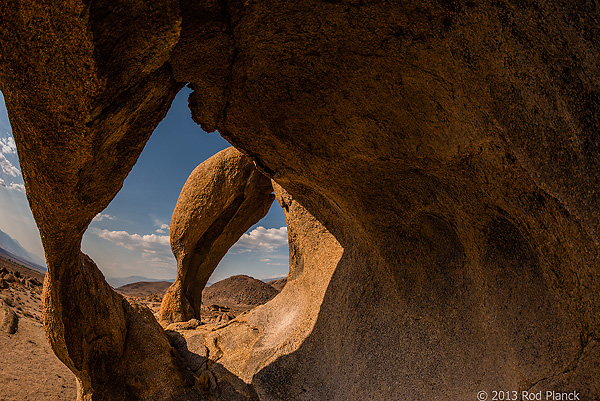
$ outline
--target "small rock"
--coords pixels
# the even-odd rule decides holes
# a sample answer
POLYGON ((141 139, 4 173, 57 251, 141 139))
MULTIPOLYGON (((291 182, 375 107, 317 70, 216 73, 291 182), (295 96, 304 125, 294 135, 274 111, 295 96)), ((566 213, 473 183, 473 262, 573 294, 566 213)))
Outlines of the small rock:
POLYGON ((0 278, 0 289, 6 288, 8 285, 4 279, 2 278, 0 278))
POLYGON ((194 318, 186 322, 179 322, 173 323, 167 326, 166 330, 176 331, 179 330, 193 330, 195 329, 201 324, 198 320, 194 318))
POLYGON ((172 347, 177 348, 175 349, 181 350, 186 349, 186 341, 184 337, 179 333, 177 331, 173 331, 168 329, 165 332, 172 347))
POLYGON ((17 279, 14 274, 10 273, 6 275, 5 274, 4 280, 9 283, 14 282, 16 282, 17 279))
POLYGON ((30 278, 29 277, 28 282, 30 285, 36 287, 34 286, 39 286, 42 284, 35 278, 30 278))
POLYGON ((0 300, 0 331, 5 332, 9 334, 15 334, 18 328, 18 318, 16 314, 4 300, 0 300))
POLYGON ((10 307, 14 306, 14 300, 9 296, 1 296, 0 299, 0 305, 1 305, 3 301, 5 303, 10 307))
POLYGON ((208 356, 208 349, 204 343, 204 337, 202 334, 198 334, 192 336, 187 339, 187 347, 189 351, 202 357, 207 358, 208 356))
POLYGON ((198 380, 198 386, 205 391, 210 392, 208 391, 213 391, 215 390, 217 386, 217 382, 215 377, 213 373, 207 370, 205 370, 199 375, 198 380))

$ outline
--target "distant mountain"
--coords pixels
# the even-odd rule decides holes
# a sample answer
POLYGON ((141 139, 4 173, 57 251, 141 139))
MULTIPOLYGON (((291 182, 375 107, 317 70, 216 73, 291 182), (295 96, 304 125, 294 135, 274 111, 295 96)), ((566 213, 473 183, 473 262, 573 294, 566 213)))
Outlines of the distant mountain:
POLYGON ((106 280, 110 286, 116 289, 117 288, 130 284, 140 282, 159 282, 164 281, 172 283, 175 279, 154 279, 141 276, 129 276, 127 277, 119 277, 107 278, 106 280))
POLYGON ((288 276, 286 275, 282 275, 284 276, 278 276, 266 278, 261 278, 258 280, 264 281, 262 282, 268 283, 279 280, 287 279, 288 276))
POLYGON ((287 283, 287 277, 285 278, 280 279, 276 280, 268 281, 265 283, 270 285, 278 291, 281 292, 287 283))
POLYGON ((115 288, 116 291, 124 295, 133 296, 142 296, 154 294, 163 297, 167 289, 171 286, 172 282, 164 281, 153 281, 151 282, 137 282, 125 285, 119 288, 115 288))
POLYGON ((14 239, 0 229, 0 255, 8 259, 13 259, 18 263, 42 272, 46 271, 45 263, 42 259, 23 248, 18 241, 14 239))

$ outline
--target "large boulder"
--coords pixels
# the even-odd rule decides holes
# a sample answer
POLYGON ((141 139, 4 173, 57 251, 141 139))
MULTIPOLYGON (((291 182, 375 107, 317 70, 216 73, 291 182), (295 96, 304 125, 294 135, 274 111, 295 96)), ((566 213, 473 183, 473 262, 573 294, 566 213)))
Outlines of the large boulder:
MULTIPOLYGON (((472 399, 479 391, 506 388, 582 389, 581 396, 597 398, 600 378, 589 379, 589 364, 578 364, 581 355, 599 362, 600 299, 593 294, 600 290, 598 231, 600 216, 600 120, 598 23, 600 10, 592 4, 502 0, 495 2, 443 1, 361 2, 282 2, 228 3, 236 57, 231 65, 214 65, 232 72, 224 96, 226 107, 211 115, 201 102, 191 103, 193 117, 208 130, 220 118, 216 128, 233 145, 242 149, 333 235, 345 252, 330 281, 311 333, 298 349, 267 364, 253 379, 264 399, 472 399)), ((252 371, 232 345, 232 362, 246 381, 252 371)), ((209 46, 188 51, 210 52, 209 46)))
POLYGON ((177 277, 164 296, 160 311, 160 320, 167 322, 179 322, 201 318, 202 291, 216 267, 232 245, 253 225, 266 215, 274 199, 271 181, 256 169, 252 160, 234 148, 228 148, 218 153, 197 167, 190 175, 178 199, 171 222, 171 246, 177 261, 177 277))
MULTIPOLYGON (((500 389, 562 391, 579 388, 581 398, 598 399, 600 318, 599 230, 600 224, 600 83, 599 8, 592 2, 517 1, 301 1, 221 2, 158 0, 153 2, 64 0, 50 5, 34 0, 8 0, 0 3, 0 89, 5 97, 32 211, 41 233, 48 264, 44 295, 44 324, 54 351, 79 379, 82 397, 152 399, 161 394, 184 397, 185 369, 179 368, 159 327, 149 323, 158 345, 133 334, 131 322, 145 316, 113 293, 94 264, 79 251, 81 238, 90 220, 114 198, 154 127, 165 113, 180 84, 188 81, 194 90, 189 102, 193 118, 208 131, 216 130, 249 157, 315 219, 302 232, 324 228, 335 242, 321 281, 305 280, 317 289, 297 307, 293 296, 272 320, 260 315, 294 291, 293 273, 281 294, 257 309, 253 325, 230 324, 218 333, 224 343, 219 361, 257 389, 262 399, 473 399, 478 391, 500 389), (133 349, 145 350, 137 359, 162 360, 160 368, 134 364, 133 349)), ((291 265, 297 273, 306 270, 306 255, 325 251, 318 242, 308 241, 291 265)))
POLYGON ((13 334, 17 332, 18 326, 18 317, 12 308, 6 303, 4 299, 0 298, 0 332, 8 334, 13 334))

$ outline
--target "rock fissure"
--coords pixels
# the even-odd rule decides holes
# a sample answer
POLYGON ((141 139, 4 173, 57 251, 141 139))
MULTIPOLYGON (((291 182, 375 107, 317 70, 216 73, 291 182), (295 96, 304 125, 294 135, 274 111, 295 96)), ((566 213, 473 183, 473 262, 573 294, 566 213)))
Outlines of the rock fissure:
MULTIPOLYGON (((523 391, 532 392, 540 383, 549 382, 549 386, 556 387, 558 391, 561 391, 560 387, 556 386, 556 382, 561 383, 560 378, 568 375, 574 372, 579 368, 587 348, 592 345, 592 341, 596 341, 596 346, 598 346, 598 341, 590 336, 586 336, 582 334, 581 336, 582 340, 581 348, 580 349, 566 368, 561 371, 539 379, 525 389, 523 391)), ((548 388, 543 388, 543 390, 548 390, 548 388)), ((538 387, 538 389, 542 389, 542 387, 538 387)))

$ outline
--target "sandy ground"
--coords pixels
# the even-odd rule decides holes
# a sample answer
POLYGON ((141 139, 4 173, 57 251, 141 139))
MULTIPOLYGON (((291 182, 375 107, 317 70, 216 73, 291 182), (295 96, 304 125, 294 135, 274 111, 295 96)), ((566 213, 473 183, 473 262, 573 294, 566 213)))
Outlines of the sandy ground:
POLYGON ((40 303, 41 287, 27 288, 17 283, 10 283, 8 288, 0 289, 0 296, 13 305, 13 309, 19 317, 17 333, 11 335, 0 331, 0 401, 23 401, 68 400, 72 401, 76 399, 76 385, 74 375, 59 361, 50 348, 41 323, 40 303))
MULTIPOLYGON (((43 274, 15 265, 3 260, 0 266, 0 288, 0 302, 6 302, 18 317, 18 330, 13 334, 0 330, 0 401, 49 401, 76 400, 76 383, 74 375, 60 362, 50 348, 45 336, 41 321, 41 297, 43 274), (6 282, 7 273, 12 275, 10 282, 6 282)), ((137 283, 128 291, 117 290, 127 296, 143 303, 150 308, 157 318, 164 292, 168 285, 158 288, 155 283, 137 283)), ((253 306, 243 305, 222 306, 214 305, 202 306, 202 324, 214 325, 227 322, 236 316, 253 308, 253 306)))

